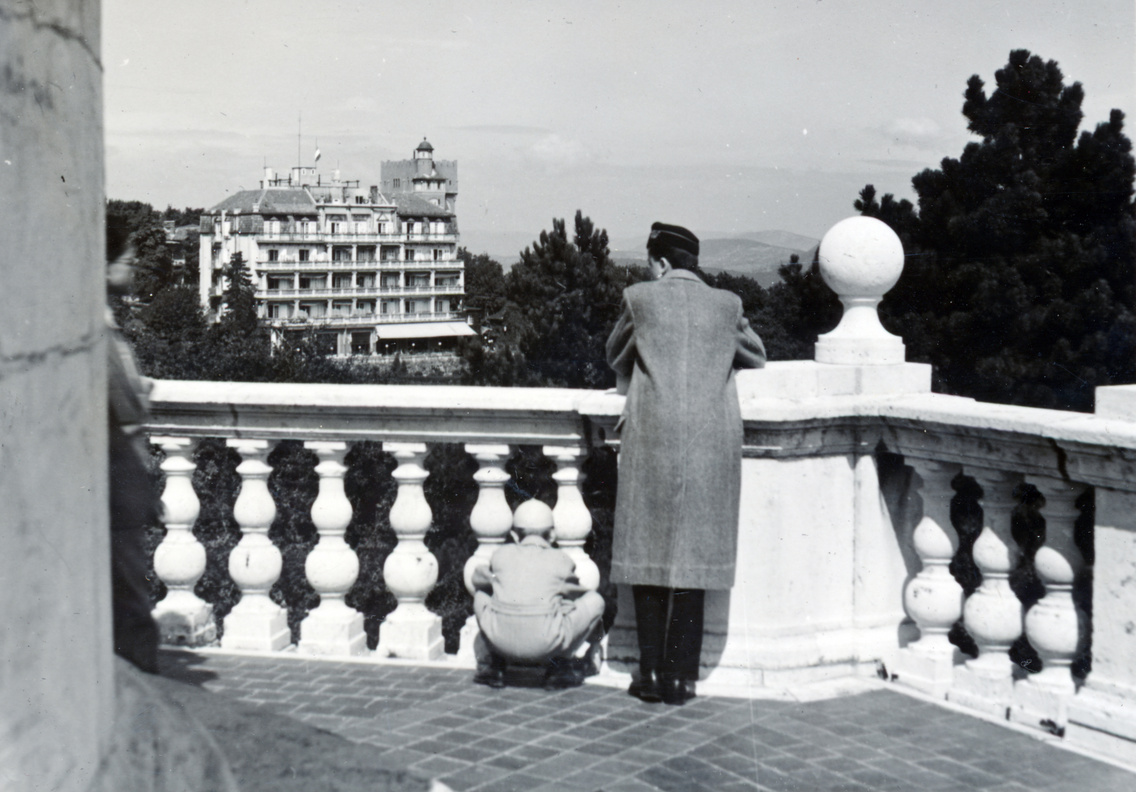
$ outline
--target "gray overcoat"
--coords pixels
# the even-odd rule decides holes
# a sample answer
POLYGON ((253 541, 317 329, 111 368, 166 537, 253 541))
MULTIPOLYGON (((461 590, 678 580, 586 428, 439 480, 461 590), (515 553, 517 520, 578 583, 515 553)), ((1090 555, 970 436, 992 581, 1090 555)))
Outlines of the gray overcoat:
POLYGON ((607 360, 620 378, 629 380, 622 422, 611 578, 615 583, 726 590, 734 585, 743 430, 733 372, 737 368, 756 368, 765 365, 765 347, 744 318, 741 300, 730 292, 709 287, 691 271, 672 269, 660 280, 632 285, 624 291, 621 315, 606 344, 607 360))

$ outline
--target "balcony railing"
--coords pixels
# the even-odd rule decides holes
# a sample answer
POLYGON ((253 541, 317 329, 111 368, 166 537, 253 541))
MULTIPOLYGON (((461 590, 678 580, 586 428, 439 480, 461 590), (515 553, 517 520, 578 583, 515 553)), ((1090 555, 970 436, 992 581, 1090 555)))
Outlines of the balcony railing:
POLYGON ((263 258, 256 262, 255 268, 261 270, 293 270, 300 271, 316 269, 390 270, 427 270, 440 267, 450 270, 463 268, 462 261, 455 256, 450 256, 435 260, 404 261, 400 260, 378 260, 332 261, 325 256, 308 261, 290 260, 279 260, 273 261, 263 258))
POLYGON ((256 234, 257 241, 265 243, 282 242, 306 242, 319 243, 324 242, 379 243, 397 244, 405 242, 457 243, 458 235, 452 232, 434 233, 379 233, 375 231, 338 230, 334 232, 329 228, 305 232, 289 231, 263 231, 256 234))
MULTIPOLYGON (((1130 570, 1135 566, 1136 423, 1122 419, 986 404, 923 392, 868 394, 831 387, 849 371, 810 364, 772 364, 764 371, 741 375, 746 435, 737 583, 731 592, 709 592, 704 663, 708 683, 777 685, 779 680, 881 670, 900 683, 984 712, 1059 732, 1075 721, 1082 696, 1091 704, 1136 676, 1136 666, 1124 664, 1133 642, 1125 627, 1136 604, 1130 570), (1093 671, 1085 679, 1091 639, 1093 671), (978 656, 963 660, 960 645, 978 656), (1023 575, 1041 586, 1022 587, 1023 575)), ((191 482, 197 438, 221 438, 240 454, 243 485, 231 512, 242 533, 227 566, 242 599, 224 620, 223 648, 281 652, 292 644, 287 611, 266 596, 279 577, 281 553, 297 552, 266 538, 279 506, 265 483, 272 470, 266 459, 280 440, 299 440, 318 457, 319 494, 310 509, 319 538, 305 560, 308 579, 321 601, 299 624, 297 652, 438 659, 442 654, 441 619, 422 605, 438 579, 438 562, 422 542, 432 527, 423 458, 434 443, 461 443, 478 465, 476 505, 468 517, 475 559, 485 559, 512 524, 503 489, 511 482, 505 466, 515 446, 541 445, 555 472, 555 517, 560 544, 575 556, 583 578, 598 585, 601 571, 583 550, 594 523, 579 486, 581 466, 604 447, 616 445, 611 429, 623 406, 619 395, 583 391, 417 386, 280 385, 162 381, 153 389, 153 441, 165 450, 167 535, 156 556, 156 570, 171 592, 157 607, 170 639, 203 642, 217 631, 209 606, 192 595, 206 558, 191 530, 199 507, 191 482), (365 649, 362 615, 342 601, 356 580, 359 560, 343 538, 353 511, 343 489, 344 459, 353 446, 369 440, 394 457, 398 494, 388 514, 398 542, 382 564, 388 592, 399 604, 380 626, 377 650, 365 649)), ((629 601, 621 601, 607 651, 613 668, 635 660, 629 601)), ((1081 716, 1086 728, 1100 729, 1097 709, 1081 716)), ((462 636, 459 654, 467 653, 472 623, 462 636)))
POLYGON ((463 294, 463 287, 459 285, 449 286, 431 286, 391 286, 377 287, 373 286, 318 288, 302 288, 258 289, 256 295, 258 299, 289 297, 322 296, 334 297, 347 296, 389 296, 443 294, 463 294))
MULTIPOLYGON (((870 300, 858 286, 845 295, 845 322, 817 342, 817 361, 784 362, 737 375, 744 436, 736 583, 730 591, 708 591, 701 683, 712 691, 778 687, 844 675, 870 675, 994 718, 1007 719, 1133 764, 1136 752, 1136 385, 1098 389, 1096 415, 998 405, 931 393, 929 366, 903 363, 902 341, 873 326, 870 300)), ((582 582, 603 592, 616 612, 605 650, 607 674, 623 672, 638 659, 629 591, 606 587, 614 463, 623 398, 612 392, 424 386, 269 385, 244 383, 158 382, 153 392, 152 440, 165 451, 167 535, 155 554, 155 570, 170 592, 156 609, 169 640, 203 644, 223 626, 222 648, 434 660, 443 656, 442 619, 426 603, 449 603, 451 621, 463 588, 457 581, 505 539, 517 501, 537 494, 551 503, 560 544, 575 558, 582 582), (206 553, 192 532, 201 496, 192 487, 198 439, 218 438, 239 455, 240 494, 228 509, 241 535, 228 557, 229 580, 241 599, 222 620, 193 591, 206 568, 206 553), (270 452, 284 440, 298 441, 314 455, 308 464, 319 490, 308 508, 318 539, 300 546, 267 538, 278 510, 303 502, 281 479, 268 486, 270 452), (449 537, 439 546, 434 510, 462 500, 433 489, 425 455, 440 444, 465 451, 450 458, 451 476, 476 490, 468 513, 446 515, 449 537), (366 546, 386 585, 354 600, 396 602, 380 621, 372 650, 364 636, 364 614, 347 604, 366 546), (282 553, 297 571, 300 557, 319 606, 283 608, 268 595, 281 575, 282 553), (357 533, 345 540, 355 509, 343 481, 351 479, 354 502, 384 515, 394 536, 379 554, 357 533), (515 462, 519 447, 540 447, 552 482, 526 479, 515 462), (361 502, 359 492, 398 490, 393 499, 361 502), (365 464, 349 452, 365 448, 373 454, 365 464), (380 445, 386 462, 373 462, 380 445)), ((468 620, 452 648, 467 663, 477 624, 468 620)))

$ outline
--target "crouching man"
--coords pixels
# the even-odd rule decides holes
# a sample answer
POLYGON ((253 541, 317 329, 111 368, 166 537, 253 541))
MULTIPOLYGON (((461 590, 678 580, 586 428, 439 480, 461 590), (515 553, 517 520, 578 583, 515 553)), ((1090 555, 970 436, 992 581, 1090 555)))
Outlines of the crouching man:
POLYGON ((532 500, 518 506, 514 516, 513 544, 505 544, 495 551, 488 564, 477 567, 471 575, 475 589, 473 605, 480 631, 474 647, 479 669, 473 681, 497 688, 505 686, 505 671, 508 664, 530 665, 548 663, 543 685, 548 690, 582 684, 584 673, 576 668, 573 658, 587 640, 597 648, 605 602, 600 595, 581 586, 575 575, 575 564, 567 553, 552 546, 554 533, 551 509, 541 501, 532 500))

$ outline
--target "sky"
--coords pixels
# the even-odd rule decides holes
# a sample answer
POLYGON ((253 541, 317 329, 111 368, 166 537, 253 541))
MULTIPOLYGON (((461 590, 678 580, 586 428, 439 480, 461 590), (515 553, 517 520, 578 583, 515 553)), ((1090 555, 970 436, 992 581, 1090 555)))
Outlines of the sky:
POLYGON ((346 0, 102 0, 107 197, 143 200, 157 207, 213 206, 237 190, 256 188, 265 164, 279 171, 312 162, 318 145, 320 173, 377 185, 382 160, 407 159, 425 136, 438 159, 458 161, 458 220, 463 243, 474 252, 517 251, 558 219, 583 211, 617 243, 644 238, 653 220, 683 224, 704 238, 756 231, 782 230, 818 239, 837 221, 855 213, 852 204, 864 184, 914 200, 910 177, 948 156, 957 157, 970 139, 961 110, 967 79, 977 73, 990 91, 1011 50, 1023 48, 1059 64, 1068 84, 1079 80, 1085 89, 1083 129, 1091 129, 1118 106, 1131 118, 1136 98, 1136 2, 1128 0, 820 0, 702 0, 610 0, 469 2, 346 0))

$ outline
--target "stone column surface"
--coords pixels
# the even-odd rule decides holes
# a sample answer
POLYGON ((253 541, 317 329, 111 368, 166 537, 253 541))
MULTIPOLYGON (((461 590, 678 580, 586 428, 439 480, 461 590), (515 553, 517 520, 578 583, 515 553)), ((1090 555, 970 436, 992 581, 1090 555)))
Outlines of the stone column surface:
POLYGON ((99 58, 99 3, 72 0, 0 1, 0 379, 0 519, 5 544, 0 560, 5 605, 0 614, 0 790, 50 789, 59 792, 88 789, 109 742, 114 716, 109 563, 104 304, 104 196, 101 64, 99 58))
POLYGON ((1093 570, 1092 669, 1086 679, 1086 683, 1068 703, 1067 739, 1074 744, 1097 751, 1131 764, 1136 764, 1136 678, 1136 493, 1098 488, 1096 494, 1095 537, 1095 562, 1093 570))

